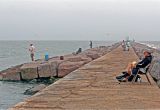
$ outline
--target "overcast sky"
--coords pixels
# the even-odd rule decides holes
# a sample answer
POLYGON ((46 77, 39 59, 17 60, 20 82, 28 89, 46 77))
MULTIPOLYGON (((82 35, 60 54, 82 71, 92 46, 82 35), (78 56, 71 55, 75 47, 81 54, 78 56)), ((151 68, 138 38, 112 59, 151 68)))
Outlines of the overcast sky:
POLYGON ((128 36, 137 40, 160 40, 160 0, 0 0, 0 40, 121 40, 128 36))

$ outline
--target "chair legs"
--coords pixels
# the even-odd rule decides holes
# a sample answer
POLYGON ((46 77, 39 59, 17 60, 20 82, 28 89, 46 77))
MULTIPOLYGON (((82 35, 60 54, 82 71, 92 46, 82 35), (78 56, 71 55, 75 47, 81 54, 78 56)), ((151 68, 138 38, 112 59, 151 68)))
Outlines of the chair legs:
POLYGON ((132 82, 136 82, 136 80, 139 70, 136 75, 135 74, 132 80, 132 82))
POLYGON ((147 72, 145 75, 147 79, 151 86, 151 82, 147 74, 147 72))
MULTIPOLYGON (((132 73, 133 76, 133 78, 131 79, 131 82, 136 82, 137 76, 139 72, 139 69, 136 70, 135 68, 134 74, 132 73), (137 73, 135 74, 135 73, 137 73)), ((132 72, 133 72, 133 71, 132 72)))
MULTIPOLYGON (((151 82, 147 74, 147 72, 145 75, 147 79, 147 80, 151 86, 151 82)), ((136 79, 138 74, 136 74, 133 78, 132 83, 136 82, 136 79)), ((141 80, 140 82, 142 82, 141 80)), ((139 71, 138 72, 139 74, 139 71)))

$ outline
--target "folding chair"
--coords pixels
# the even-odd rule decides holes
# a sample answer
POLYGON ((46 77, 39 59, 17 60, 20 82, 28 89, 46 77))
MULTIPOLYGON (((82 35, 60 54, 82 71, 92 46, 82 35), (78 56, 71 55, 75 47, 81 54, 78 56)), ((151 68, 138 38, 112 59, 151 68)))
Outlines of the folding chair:
POLYGON ((151 82, 147 74, 149 69, 151 65, 151 63, 147 65, 146 68, 140 68, 137 73, 133 78, 132 82, 136 82, 138 74, 143 75, 145 75, 147 79, 151 86, 151 82))

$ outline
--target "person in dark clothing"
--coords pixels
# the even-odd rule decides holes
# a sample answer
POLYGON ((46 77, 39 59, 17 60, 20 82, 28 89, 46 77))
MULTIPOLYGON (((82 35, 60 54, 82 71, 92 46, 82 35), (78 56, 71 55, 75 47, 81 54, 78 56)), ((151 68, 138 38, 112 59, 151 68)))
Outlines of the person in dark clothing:
POLYGON ((128 66, 128 71, 126 72, 121 72, 124 74, 116 77, 116 79, 119 81, 128 81, 126 80, 131 81, 132 81, 135 75, 136 76, 137 75, 139 70, 142 69, 140 70, 145 71, 146 67, 151 63, 152 59, 152 57, 151 52, 147 51, 144 51, 144 59, 137 63, 132 64, 134 65, 128 66))
POLYGON ((77 54, 81 53, 82 52, 82 48, 79 48, 76 53, 77 54))
POLYGON ((129 75, 128 81, 132 81, 133 77, 138 74, 138 70, 142 68, 144 69, 147 65, 151 63, 152 60, 152 56, 150 52, 146 51, 144 53, 145 58, 137 64, 135 68, 132 69, 132 73, 130 77, 129 75))
POLYGON ((94 47, 93 46, 93 44, 91 40, 89 46, 90 44, 90 48, 94 47))

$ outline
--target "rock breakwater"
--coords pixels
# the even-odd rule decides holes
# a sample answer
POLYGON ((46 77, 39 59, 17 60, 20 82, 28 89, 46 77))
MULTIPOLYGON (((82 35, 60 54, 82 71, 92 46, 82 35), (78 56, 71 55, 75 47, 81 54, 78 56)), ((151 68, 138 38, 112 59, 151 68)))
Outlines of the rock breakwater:
POLYGON ((63 58, 64 58, 63 60, 58 56, 50 58, 47 62, 42 59, 36 61, 23 64, 13 67, 10 68, 0 72, 0 80, 11 81, 32 80, 34 79, 54 77, 63 77, 71 72, 88 63, 91 61, 96 59, 108 53, 119 46, 120 44, 121 43, 116 43, 111 46, 102 46, 86 50, 78 54, 77 55, 73 54, 64 55, 63 58))

